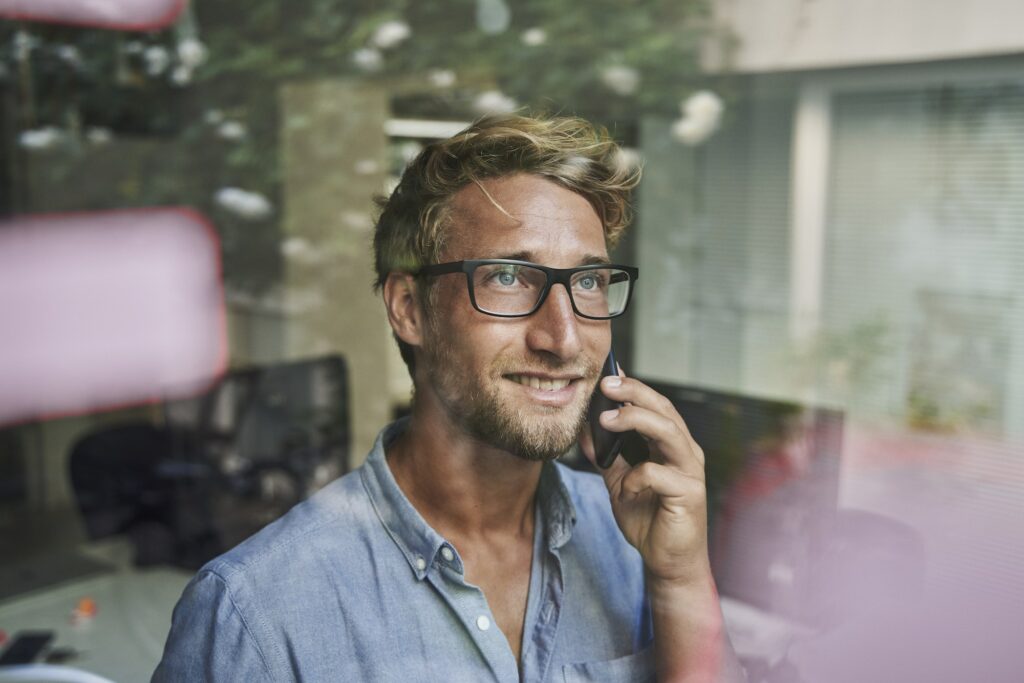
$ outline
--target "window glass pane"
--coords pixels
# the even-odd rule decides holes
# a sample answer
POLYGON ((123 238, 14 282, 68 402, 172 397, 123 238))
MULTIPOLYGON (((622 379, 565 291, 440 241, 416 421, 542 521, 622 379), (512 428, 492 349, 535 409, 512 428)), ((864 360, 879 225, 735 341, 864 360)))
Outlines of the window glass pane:
MULTIPOLYGON (((622 0, 196 0, 0 0, 0 580, 0 630, 54 628, 57 643, 87 654, 69 662, 116 680, 147 680, 159 658, 173 605, 194 570, 362 463, 382 426, 409 412, 412 383, 377 293, 371 248, 379 207, 416 155, 486 114, 550 112, 581 115, 605 127, 622 146, 616 164, 644 172, 633 202, 635 223, 607 257, 640 268, 628 311, 610 324, 622 370, 667 396, 706 455, 710 557, 730 632, 753 679, 797 668, 800 680, 943 680, 920 667, 962 653, 951 633, 1017 633, 1002 620, 1024 600, 1024 479, 1024 79, 1024 5, 997 0, 911 0, 901 3, 622 0), (890 673, 856 668, 889 663, 879 639, 904 646, 890 673), (877 616, 890 606, 905 620, 877 616)), ((498 347, 523 392, 565 390, 565 378, 535 378, 528 345, 531 320, 489 320, 516 340, 498 347)), ((524 300, 475 284, 477 303, 509 312, 530 308, 544 279, 533 278, 524 300)), ((1008 664, 999 653, 968 658, 963 680, 1016 680, 993 667, 1008 664)), ((610 312, 625 304, 627 281, 612 274, 607 287, 610 312)), ((442 319, 453 355, 465 350, 454 319, 442 319)), ((530 253, 529 244, 456 258, 530 253)), ((575 358, 570 375, 605 358, 575 358)), ((574 301, 583 310, 587 284, 578 278, 574 301)), ((578 320, 580 330, 604 330, 599 322, 578 320)), ((464 290, 464 273, 445 276, 464 290)))

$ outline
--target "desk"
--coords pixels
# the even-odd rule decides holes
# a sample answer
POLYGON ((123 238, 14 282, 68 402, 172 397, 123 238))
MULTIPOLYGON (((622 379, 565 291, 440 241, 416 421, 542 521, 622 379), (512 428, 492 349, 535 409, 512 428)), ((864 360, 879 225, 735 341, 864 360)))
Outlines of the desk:
POLYGON ((53 646, 74 648, 81 655, 68 661, 68 665, 101 675, 119 683, 131 683, 148 680, 160 659, 170 625, 173 607, 192 574, 185 570, 166 568, 145 569, 121 568, 106 573, 68 582, 58 586, 37 591, 0 602, 0 625, 12 638, 17 631, 34 629, 53 630, 56 634, 53 646), (87 623, 73 625, 69 616, 82 597, 91 597, 98 606, 98 614, 87 623))

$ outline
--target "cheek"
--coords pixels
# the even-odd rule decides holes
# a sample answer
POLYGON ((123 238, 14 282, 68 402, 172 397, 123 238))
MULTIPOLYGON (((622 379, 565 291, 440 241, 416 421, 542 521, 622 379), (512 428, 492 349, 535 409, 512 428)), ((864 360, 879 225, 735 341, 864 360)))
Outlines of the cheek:
POLYGON ((430 320, 432 328, 436 332, 439 343, 443 343, 446 338, 454 337, 453 330, 458 328, 461 323, 460 316, 465 313, 465 308, 471 308, 468 301, 462 302, 459 297, 460 291, 453 285, 460 285, 465 286, 463 282, 453 276, 444 278, 434 284, 433 289, 428 293, 425 305, 428 309, 427 316, 430 320))
POLYGON ((473 308, 462 280, 458 280, 454 286, 450 283, 438 284, 432 312, 433 343, 441 348, 458 366, 460 371, 472 373, 485 364, 504 343, 500 322, 496 325, 497 319, 478 312, 473 308))
POLYGON ((602 363, 608 354, 612 343, 610 322, 601 321, 593 321, 589 324, 584 324, 581 328, 581 336, 584 340, 585 345, 589 354, 599 358, 602 363))

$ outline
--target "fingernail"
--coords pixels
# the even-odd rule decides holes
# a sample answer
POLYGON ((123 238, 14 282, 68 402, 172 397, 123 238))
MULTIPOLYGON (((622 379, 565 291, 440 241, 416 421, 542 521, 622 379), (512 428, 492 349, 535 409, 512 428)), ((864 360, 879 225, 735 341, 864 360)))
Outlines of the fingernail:
POLYGON ((609 376, 604 379, 605 386, 610 387, 616 387, 620 386, 622 382, 620 377, 616 376, 609 376))
POLYGON ((619 414, 619 410, 615 409, 603 412, 604 419, 613 420, 617 418, 619 414))

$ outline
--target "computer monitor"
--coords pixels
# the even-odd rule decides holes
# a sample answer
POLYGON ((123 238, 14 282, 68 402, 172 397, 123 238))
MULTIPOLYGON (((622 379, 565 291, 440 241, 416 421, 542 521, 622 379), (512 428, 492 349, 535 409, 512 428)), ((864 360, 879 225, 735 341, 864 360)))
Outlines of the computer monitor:
MULTIPOLYGON (((837 509, 840 457, 843 434, 843 416, 840 411, 698 387, 639 378, 673 403, 704 452, 708 496, 709 544, 712 566, 720 593, 763 610, 806 623, 818 622, 818 592, 824 589, 817 560, 826 544, 837 509)), ((647 447, 640 438, 626 439, 624 454, 631 456, 647 447)), ((581 457, 568 464, 590 469, 581 457)))

